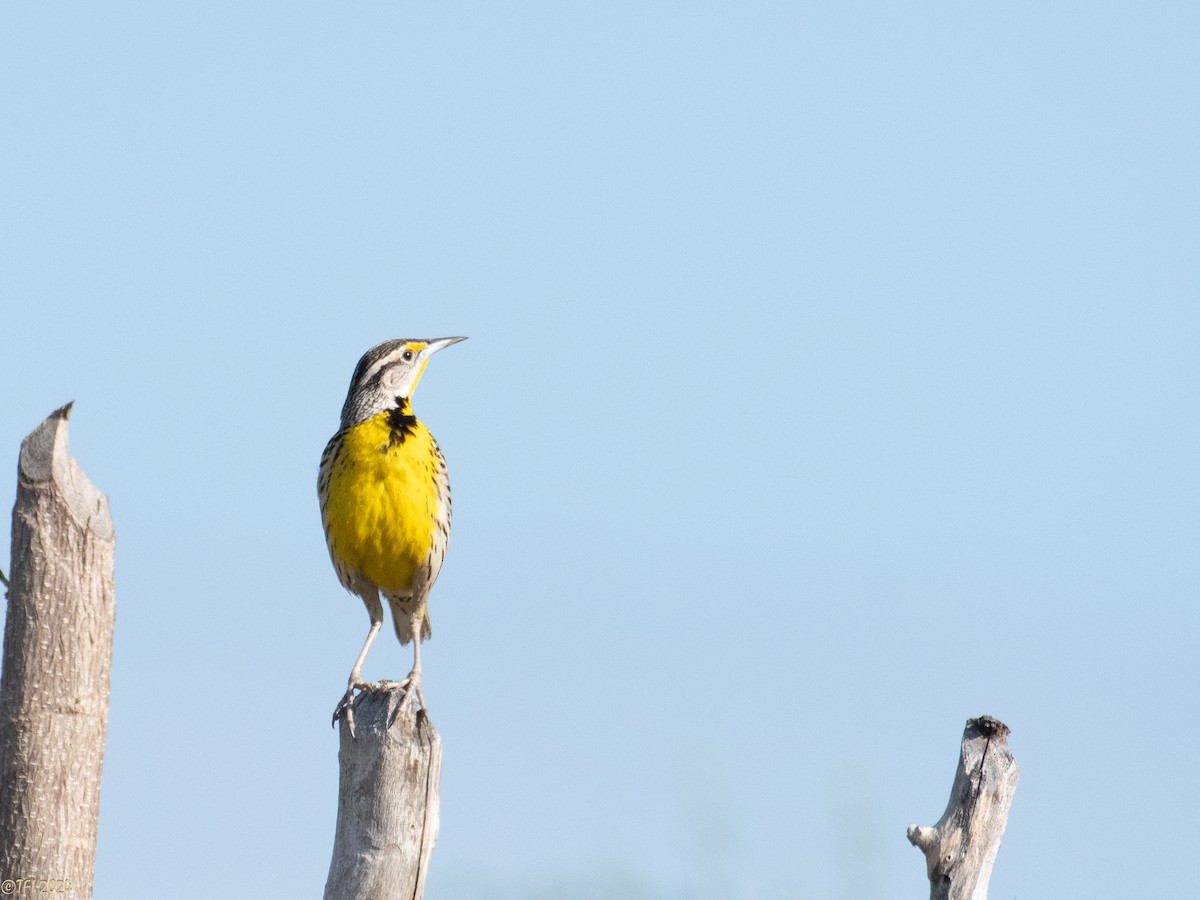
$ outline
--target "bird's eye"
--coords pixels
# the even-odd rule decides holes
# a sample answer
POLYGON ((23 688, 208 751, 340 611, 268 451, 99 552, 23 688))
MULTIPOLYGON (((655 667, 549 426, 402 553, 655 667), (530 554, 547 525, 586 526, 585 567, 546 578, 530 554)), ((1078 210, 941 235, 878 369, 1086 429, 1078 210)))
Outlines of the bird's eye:
POLYGON ((413 360, 413 354, 411 350, 406 349, 402 355, 402 359, 407 362, 413 360))

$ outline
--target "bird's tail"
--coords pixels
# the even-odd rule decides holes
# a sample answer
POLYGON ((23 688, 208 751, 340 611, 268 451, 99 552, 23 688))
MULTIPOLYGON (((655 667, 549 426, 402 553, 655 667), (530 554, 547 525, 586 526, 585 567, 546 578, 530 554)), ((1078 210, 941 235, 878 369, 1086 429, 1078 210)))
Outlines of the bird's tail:
MULTIPOLYGON (((412 618, 415 611, 416 601, 411 598, 389 598, 389 604, 391 608, 396 635, 402 646, 407 644, 413 639, 412 626, 412 618)), ((431 626, 427 608, 421 610, 421 639, 425 640, 431 637, 431 626)))

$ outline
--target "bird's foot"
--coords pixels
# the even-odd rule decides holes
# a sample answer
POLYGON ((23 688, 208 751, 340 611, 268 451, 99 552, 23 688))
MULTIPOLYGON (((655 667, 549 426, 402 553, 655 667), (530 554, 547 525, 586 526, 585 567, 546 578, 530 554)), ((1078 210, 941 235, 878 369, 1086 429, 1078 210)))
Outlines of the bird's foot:
POLYGON ((428 719, 428 710, 421 691, 421 674, 419 669, 412 672, 402 681, 352 682, 348 685, 347 690, 335 708, 331 722, 335 728, 338 720, 344 715, 352 739, 356 739, 353 703, 356 696, 355 691, 362 693, 375 693, 388 690, 398 689, 416 695, 420 710, 428 719))
POLYGON ((336 728, 337 720, 345 715, 351 738, 355 740, 355 726, 353 704, 356 689, 364 692, 371 689, 372 685, 365 682, 353 681, 348 684, 347 690, 336 706, 332 718, 332 725, 336 728))
POLYGON ((405 679, 398 683, 398 686, 409 693, 415 693, 420 709, 428 719, 428 710, 421 689, 421 673, 420 669, 413 669, 405 679))

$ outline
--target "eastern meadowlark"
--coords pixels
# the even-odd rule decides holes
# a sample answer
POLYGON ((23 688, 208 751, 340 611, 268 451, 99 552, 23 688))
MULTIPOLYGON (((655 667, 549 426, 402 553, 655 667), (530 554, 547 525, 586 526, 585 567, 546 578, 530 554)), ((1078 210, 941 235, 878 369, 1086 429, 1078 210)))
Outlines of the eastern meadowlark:
POLYGON ((366 689, 361 669, 384 618, 380 594, 388 600, 400 644, 414 643, 414 664, 402 685, 415 693, 422 709, 420 643, 432 634, 427 607, 428 592, 437 578, 445 556, 451 525, 451 496, 445 459, 429 430, 411 411, 410 400, 432 354, 465 338, 453 337, 429 340, 391 340, 366 352, 356 367, 341 414, 341 425, 322 453, 317 483, 324 532, 332 562, 342 586, 362 598, 370 617, 370 629, 349 676, 347 690, 334 712, 334 721, 345 711, 353 735, 352 700, 356 689, 366 689))

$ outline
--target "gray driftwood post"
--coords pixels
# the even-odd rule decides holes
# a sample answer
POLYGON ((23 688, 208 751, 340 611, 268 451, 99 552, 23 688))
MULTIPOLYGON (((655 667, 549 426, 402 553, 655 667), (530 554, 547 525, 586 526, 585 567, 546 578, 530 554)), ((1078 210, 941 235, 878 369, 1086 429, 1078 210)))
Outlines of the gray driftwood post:
POLYGON ((925 854, 932 900, 986 900, 990 877, 1019 777, 1019 769, 1007 740, 1009 728, 994 717, 983 716, 967 721, 962 741, 960 758, 947 808, 940 820, 933 827, 910 825, 907 832, 908 840, 925 854))
POLYGON ((0 679, 0 891, 13 894, 57 891, 80 900, 91 899, 109 694, 114 617, 114 532, 107 500, 67 452, 69 404, 51 415, 21 443, 17 495, 13 513, 11 573, 0 679))
POLYGON ((394 683, 382 682, 372 691, 362 693, 354 699, 355 737, 350 736, 345 715, 339 721, 339 799, 333 854, 323 900, 419 900, 423 895, 426 873, 439 826, 439 787, 441 763, 441 739, 424 713, 418 713, 415 695, 408 695, 394 683))

